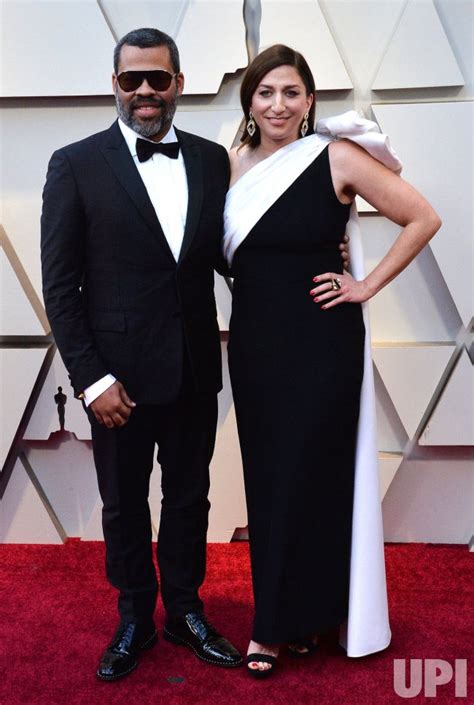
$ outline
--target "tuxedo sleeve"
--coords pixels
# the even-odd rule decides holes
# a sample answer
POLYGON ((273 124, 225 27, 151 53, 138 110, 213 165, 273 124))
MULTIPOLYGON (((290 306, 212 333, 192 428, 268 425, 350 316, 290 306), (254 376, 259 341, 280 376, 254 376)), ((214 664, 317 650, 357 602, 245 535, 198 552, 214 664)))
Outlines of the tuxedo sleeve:
POLYGON ((72 168, 64 149, 54 153, 49 163, 46 182, 43 192, 43 206, 41 220, 41 249, 43 292, 47 315, 61 356, 69 373, 76 395, 110 372, 101 359, 95 345, 93 335, 88 325, 81 292, 85 264, 86 222, 83 204, 80 197, 72 168))

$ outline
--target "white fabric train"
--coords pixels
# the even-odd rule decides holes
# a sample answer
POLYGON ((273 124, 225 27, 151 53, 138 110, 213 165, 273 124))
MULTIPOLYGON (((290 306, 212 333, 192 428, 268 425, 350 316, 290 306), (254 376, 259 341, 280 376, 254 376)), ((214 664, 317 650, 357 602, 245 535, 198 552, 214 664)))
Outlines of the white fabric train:
MULTIPOLYGON (((390 643, 391 635, 388 615, 381 502, 379 485, 374 386, 368 305, 362 304, 366 332, 364 358, 364 368, 357 442, 352 533, 349 606, 348 620, 340 629, 340 643, 350 657, 359 657, 382 650, 390 643)), ((287 145, 249 170, 232 186, 227 195, 224 222, 224 254, 230 265, 236 249, 266 211, 333 139, 347 138, 362 146, 375 158, 396 173, 400 173, 402 164, 390 146, 388 137, 380 133, 377 124, 362 117, 355 111, 349 111, 341 115, 319 120, 315 134, 287 145)), ((364 279, 364 265, 359 221, 355 202, 351 208, 346 232, 350 237, 351 269, 356 280, 364 279)))

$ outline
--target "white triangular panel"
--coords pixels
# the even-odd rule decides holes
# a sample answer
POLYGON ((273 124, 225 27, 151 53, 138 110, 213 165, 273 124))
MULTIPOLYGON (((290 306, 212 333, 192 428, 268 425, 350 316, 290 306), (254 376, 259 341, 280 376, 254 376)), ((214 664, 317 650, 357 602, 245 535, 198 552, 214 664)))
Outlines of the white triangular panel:
MULTIPOLYGON (((463 544, 465 549, 473 533, 473 520, 474 490, 472 460, 467 454, 442 453, 426 453, 424 458, 406 458, 401 465, 383 502, 384 535, 387 542, 407 542, 463 544)), ((419 702, 428 702, 428 699, 419 698, 419 702)), ((456 702, 456 698, 450 698, 452 705, 456 702)), ((440 575, 440 581, 445 577, 440 575)))
MULTIPOLYGON (((409 344, 421 341, 431 341, 450 342, 456 339, 462 323, 459 313, 453 301, 446 283, 438 267, 432 251, 429 246, 422 250, 409 266, 369 301, 372 338, 376 342, 409 344)), ((360 218, 364 250, 364 259, 366 271, 372 271, 380 262, 393 245, 400 232, 400 226, 380 216, 360 218)))
POLYGON ((143 27, 155 27, 171 36, 176 38, 186 8, 189 4, 189 0, 171 0, 158 2, 154 0, 101 0, 100 4, 116 37, 120 38, 133 29, 143 27))
POLYGON ((29 399, 46 354, 46 349, 24 348, 0 348, 0 468, 3 466, 29 399))
POLYGON ((412 184, 428 199, 439 214, 443 222, 442 228, 429 243, 464 324, 468 326, 474 311, 474 294, 472 286, 474 279, 474 262, 472 236, 473 209, 472 188, 472 159, 467 157, 472 144, 472 127, 474 123, 473 103, 469 101, 458 102, 376 105, 371 107, 383 132, 388 134, 404 165, 403 177, 412 184))
POLYGON ((0 93, 1 97, 26 96, 66 96, 111 94, 112 55, 115 42, 96 0, 76 0, 72 2, 52 2, 48 0, 1 0, 0 9, 2 20, 2 61, 0 69, 0 93))
POLYGON ((380 484, 381 500, 383 500, 400 466, 403 459, 403 454, 391 453, 385 453, 381 452, 378 457, 379 463, 379 474, 380 484))
POLYGON ((220 109, 206 110, 191 110, 182 108, 177 110, 176 121, 177 128, 193 133, 220 144, 229 150, 233 143, 237 131, 242 119, 242 111, 238 109, 218 110, 220 109))
POLYGON ((356 204, 357 210, 359 214, 364 213, 374 213, 378 212, 376 208, 359 196, 356 196, 356 204))
POLYGON ((214 456, 211 466, 211 487, 209 496, 211 504, 209 519, 208 542, 229 542, 232 538, 236 527, 242 527, 247 525, 247 516, 243 480, 241 456, 236 423, 234 406, 232 405, 226 418, 218 431, 214 456))
POLYGON ((219 411, 215 451, 210 469, 211 479, 209 498, 211 503, 209 518, 208 542, 227 542, 231 540, 236 527, 242 527, 247 525, 247 517, 242 470, 242 463, 227 362, 227 348, 223 343, 222 347, 223 369, 223 388, 218 397, 219 405, 219 411))
POLYGON ((276 43, 283 43, 300 51, 305 57, 314 75, 317 90, 334 90, 351 89, 353 85, 327 24, 326 20, 316 0, 261 0, 262 16, 260 31, 260 51, 276 43))
POLYGON ((55 544, 61 544, 62 541, 42 501, 24 468, 19 458, 14 467, 3 497, 1 501, 0 522, 0 543, 15 543, 28 544, 32 543, 55 544))
POLYGON ((61 394, 67 397, 64 404, 65 418, 65 430, 74 433, 78 440, 91 440, 91 430, 87 415, 84 410, 81 402, 75 399, 68 375, 58 351, 56 351, 53 361, 39 396, 24 436, 24 440, 47 440, 51 434, 60 430, 60 425, 56 395, 61 394), (58 387, 63 389, 59 392, 58 387))
POLYGON ((222 331, 228 331, 230 321, 232 305, 232 295, 226 282, 222 276, 215 275, 215 293, 217 308, 219 329, 222 331))
POLYGON ((372 87, 376 90, 383 89, 392 89, 449 86, 464 86, 464 80, 432 0, 409 0, 386 52, 372 87))
POLYGON ((186 77, 184 94, 214 94, 218 92, 225 73, 232 73, 247 66, 248 58, 245 40, 246 33, 243 18, 243 0, 226 0, 226 2, 215 2, 215 0, 195 0, 187 6, 176 39, 180 52, 183 71, 186 77))
POLYGON ((0 298, 2 302, 0 313, 0 335, 44 335, 44 330, 33 309, 9 261, 3 248, 0 248, 0 298))
POLYGON ((102 518, 102 501, 100 497, 98 497, 83 533, 81 539, 85 541, 103 541, 102 518))
POLYGON ((406 0, 371 1, 363 0, 350 0, 350 7, 348 2, 329 0, 319 0, 320 5, 330 25, 333 36, 343 57, 347 57, 354 85, 363 95, 370 88, 386 49, 391 39, 406 4, 406 0))
POLYGON ((474 364, 474 340, 472 340, 470 344, 467 348, 468 354, 472 363, 474 364))
POLYGON ((428 422, 419 440, 420 445, 427 445, 436 446, 443 445, 450 446, 454 445, 463 446, 474 445, 474 369, 466 350, 463 351, 431 417, 428 422))
POLYGON ((226 0, 220 3, 213 0, 202 0, 167 2, 124 0, 103 0, 102 6, 118 38, 137 27, 156 27, 172 36, 175 40, 180 51, 181 68, 185 76, 184 94, 216 94, 224 76, 246 66, 248 62, 245 38, 245 28, 243 18, 243 0, 226 0))
POLYGON ((406 432, 384 384, 376 367, 374 365, 374 377, 377 425, 377 443, 379 451, 393 453, 401 452, 404 448, 408 440, 406 432))
MULTIPOLYGON (((0 139, 2 152, 0 175, 1 182, 0 201, 3 225, 10 241, 33 287, 41 300, 41 288, 40 231, 41 198, 48 162, 54 150, 62 146, 86 137, 94 132, 107 129, 116 117, 114 106, 97 106, 88 102, 79 108, 72 101, 70 105, 40 104, 29 102, 27 108, 23 105, 11 105, 8 110, 2 110, 0 125, 0 139), (19 139, 20 135, 42 135, 36 139, 19 139)), ((48 72, 54 69, 48 65, 48 72)))
POLYGON ((382 379, 400 418, 409 436, 413 436, 429 403, 450 358, 455 349, 455 345, 417 345, 403 346, 375 345, 372 349, 373 358, 382 379))
POLYGON ((81 442, 66 434, 64 442, 58 445, 53 442, 47 443, 31 444, 26 450, 27 458, 38 481, 65 532, 68 537, 81 537, 89 521, 98 497, 98 488, 92 452, 90 444, 81 442))

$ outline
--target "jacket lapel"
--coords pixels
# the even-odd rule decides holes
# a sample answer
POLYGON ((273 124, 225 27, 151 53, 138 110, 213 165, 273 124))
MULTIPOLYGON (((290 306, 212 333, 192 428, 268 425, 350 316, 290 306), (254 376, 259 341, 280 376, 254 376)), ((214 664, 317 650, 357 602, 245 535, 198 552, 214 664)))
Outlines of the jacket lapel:
POLYGON ((191 135, 183 132, 175 128, 181 148, 186 171, 188 187, 188 206, 183 241, 178 260, 178 265, 181 263, 189 248, 196 231, 202 206, 203 194, 202 160, 200 148, 197 143, 195 143, 191 135))
POLYGON ((117 122, 106 132, 106 139, 101 149, 104 157, 122 186, 129 196, 138 213, 144 220, 154 234, 159 236, 160 241, 168 252, 170 257, 175 261, 143 182, 137 169, 117 122))

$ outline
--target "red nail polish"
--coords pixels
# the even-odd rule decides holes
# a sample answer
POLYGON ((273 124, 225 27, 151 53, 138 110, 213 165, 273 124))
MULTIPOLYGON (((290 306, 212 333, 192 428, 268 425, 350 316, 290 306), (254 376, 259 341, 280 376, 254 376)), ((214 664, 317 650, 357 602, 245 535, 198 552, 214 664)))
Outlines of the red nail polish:
POLYGON ((318 280, 318 277, 314 277, 313 280, 315 282, 319 281, 318 280))
POLYGON ((317 302, 320 300, 316 297, 315 299, 314 297, 314 301, 317 302))

